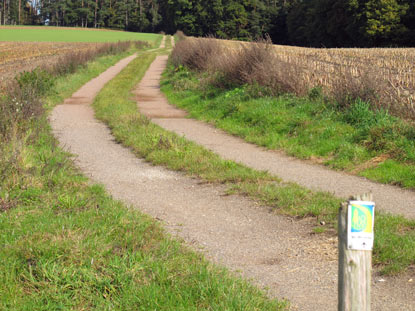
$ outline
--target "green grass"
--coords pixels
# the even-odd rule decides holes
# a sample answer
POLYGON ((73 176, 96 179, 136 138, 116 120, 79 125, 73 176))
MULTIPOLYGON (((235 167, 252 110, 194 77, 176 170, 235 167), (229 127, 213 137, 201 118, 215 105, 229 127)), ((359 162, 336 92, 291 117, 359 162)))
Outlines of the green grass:
POLYGON ((300 98, 289 95, 284 95, 277 97, 269 97, 257 96, 262 90, 255 86, 240 87, 229 90, 216 88, 203 81, 207 79, 202 75, 193 73, 183 68, 176 70, 169 66, 169 71, 164 77, 162 89, 171 103, 190 112, 191 117, 207 121, 228 132, 241 137, 250 142, 272 149, 284 150, 288 154, 303 159, 311 159, 335 169, 352 172, 376 181, 393 184, 415 189, 415 127, 382 111, 373 112, 367 103, 357 101, 346 109, 338 109, 313 91, 310 98, 300 98), (388 169, 393 167, 393 173, 388 169))
MULTIPOLYGON (((206 182, 224 184, 228 187, 228 193, 239 193, 258 200, 271 207, 277 212, 295 217, 314 217, 318 222, 325 221, 331 229, 335 228, 338 210, 341 200, 328 193, 311 191, 294 184, 281 182, 278 178, 263 172, 259 172, 231 161, 224 160, 215 154, 173 133, 164 130, 139 114, 136 103, 131 98, 131 91, 140 80, 153 58, 152 54, 138 58, 130 63, 118 76, 107 84, 98 95, 93 105, 98 118, 105 122, 110 127, 115 138, 138 155, 157 165, 162 165, 174 170, 181 171, 191 176, 199 178, 206 182)), ((375 243, 374 262, 386 273, 398 273, 415 264, 415 221, 411 221, 377 213, 375 224, 376 236, 375 243), (401 229, 396 231, 392 222, 401 229), (399 257, 396 253, 399 248, 399 257)))
POLYGON ((362 176, 372 180, 387 184, 391 184, 401 186, 408 188, 415 189, 415 180, 414 176, 415 172, 415 168, 414 165, 402 163, 398 162, 399 161, 389 159, 381 163, 374 168, 369 168, 364 170, 359 174, 362 176))
POLYGON ((161 41, 162 35, 157 34, 145 33, 126 32, 122 31, 102 30, 75 28, 70 28, 46 26, 30 27, 21 27, 17 28, 12 26, 4 27, 0 28, 0 41, 17 41, 62 42, 100 42, 133 41, 146 41, 152 43, 156 46, 161 41))
MULTIPOLYGON (((177 241, 170 238, 154 220, 110 198, 101 186, 91 184, 74 166, 69 155, 60 149, 52 135, 45 115, 34 120, 28 131, 9 141, 0 141, 0 170, 2 174, 0 185, 0 310, 283 310, 285 304, 266 298, 264 294, 246 282, 209 263, 201 256, 189 250, 177 241)), ((122 55, 101 57, 73 75, 57 78, 54 96, 48 98, 49 108, 58 103, 69 94, 73 93, 80 85, 119 60, 122 55)))
POLYGON ((209 264, 199 255, 187 250, 179 243, 167 237, 158 224, 148 217, 129 209, 108 197, 101 186, 89 186, 88 181, 73 168, 68 156, 58 149, 52 147, 54 143, 47 128, 40 136, 36 144, 28 146, 30 153, 25 159, 26 165, 36 168, 30 174, 30 180, 22 181, 9 192, 9 199, 18 202, 18 206, 0 215, 0 243, 2 247, 0 254, 0 309, 7 310, 198 310, 280 310, 279 302, 267 300, 262 293, 242 281, 230 277, 228 273, 209 264))

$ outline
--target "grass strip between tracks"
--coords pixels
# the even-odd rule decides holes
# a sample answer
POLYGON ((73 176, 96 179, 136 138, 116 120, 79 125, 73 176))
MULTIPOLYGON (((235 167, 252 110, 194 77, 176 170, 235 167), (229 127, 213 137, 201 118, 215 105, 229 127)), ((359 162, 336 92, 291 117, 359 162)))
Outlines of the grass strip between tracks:
MULTIPOLYGON (((98 118, 108 124, 117 140, 126 146, 130 147, 137 155, 157 165, 163 165, 173 170, 182 171, 191 176, 200 178, 206 182, 227 184, 230 193, 239 193, 260 201, 273 208, 280 213, 296 217, 315 217, 319 221, 323 220, 328 223, 327 227, 332 229, 336 227, 336 221, 340 200, 329 193, 311 191, 292 183, 285 183, 265 172, 256 171, 234 162, 222 159, 217 155, 173 133, 169 132, 154 124, 139 114, 136 103, 132 98, 131 92, 139 81, 136 72, 142 69, 144 58, 140 58, 133 62, 117 77, 106 85, 95 100, 94 107, 98 118)), ((415 221, 408 220, 402 217, 377 213, 375 225, 376 234, 374 254, 374 263, 379 266, 384 273, 398 273, 415 264, 415 221)), ((315 232, 326 231, 321 227, 316 227, 315 232)))
MULTIPOLYGON (((44 115, 33 123, 32 127, 22 139, 1 144, 0 169, 3 169, 3 158, 9 150, 17 150, 16 157, 9 159, 13 169, 6 171, 0 184, 0 310, 212 310, 283 310, 285 304, 266 298, 264 294, 242 280, 230 276, 228 272, 210 264, 199 255, 187 249, 180 243, 170 238, 154 220, 111 199, 100 185, 92 185, 74 166, 70 156, 58 147, 44 115)), ((123 55, 102 57, 72 75, 58 78, 54 95, 48 98, 49 107, 59 103, 83 84, 119 60, 123 55)), ((142 59, 141 73, 153 57, 149 56, 142 59)))

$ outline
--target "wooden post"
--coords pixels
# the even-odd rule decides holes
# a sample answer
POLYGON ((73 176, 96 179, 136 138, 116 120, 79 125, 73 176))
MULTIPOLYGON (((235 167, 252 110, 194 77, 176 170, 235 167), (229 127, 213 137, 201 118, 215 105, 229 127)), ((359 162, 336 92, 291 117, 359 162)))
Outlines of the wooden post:
MULTIPOLYGON (((338 290, 338 311, 370 311, 370 302, 372 255, 372 251, 353 250, 349 250, 347 245, 348 211, 348 202, 343 202, 341 205, 338 219, 339 257, 338 290)), ((373 201, 372 193, 354 197, 351 199, 362 201, 373 201)))

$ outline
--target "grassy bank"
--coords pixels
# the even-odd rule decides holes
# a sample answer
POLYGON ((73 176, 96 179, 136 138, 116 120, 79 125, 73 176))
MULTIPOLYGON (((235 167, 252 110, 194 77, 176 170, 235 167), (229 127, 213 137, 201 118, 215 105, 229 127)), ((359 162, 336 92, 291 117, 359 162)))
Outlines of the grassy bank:
MULTIPOLYGON (((314 217, 318 220, 323 220, 329 223, 328 228, 336 228, 336 219, 340 200, 327 193, 313 192, 293 184, 282 183, 278 178, 265 173, 256 171, 231 161, 226 161, 209 151, 153 124, 139 114, 136 103, 131 98, 131 91, 140 80, 137 76, 137 72, 143 73, 151 59, 150 55, 148 59, 140 58, 134 61, 118 76, 104 87, 96 99, 94 105, 97 117, 108 124, 117 140, 129 147, 138 155, 157 165, 163 165, 174 170, 182 171, 191 176, 197 177, 207 182, 226 184, 229 192, 247 195, 272 207, 278 212, 296 217, 314 217)), ((415 263, 415 222, 403 218, 377 214, 374 259, 375 264, 380 265, 384 273, 395 273, 404 270, 415 263)))
MULTIPOLYGON (((0 170, 2 178, 0 184, 0 309, 5 310, 220 310, 283 310, 283 304, 265 298, 263 294, 245 282, 230 276, 227 272, 210 264, 199 255, 192 252, 176 241, 168 237, 154 220, 111 199, 99 185, 92 185, 74 166, 69 155, 60 149, 50 130, 45 111, 33 111, 36 115, 27 115, 26 121, 13 127, 14 133, 7 132, 0 140, 0 170)), ((118 61, 123 55, 101 57, 73 74, 55 78, 53 92, 47 99, 49 108, 62 101, 87 81, 118 61)), ((20 102, 14 113, 19 113, 20 102)))
POLYGON ((415 127, 389 114, 384 110, 372 110, 369 104, 360 100, 353 101, 345 108, 337 107, 320 93, 318 89, 311 90, 309 96, 301 98, 290 95, 272 96, 263 96, 266 90, 254 84, 228 88, 218 87, 211 83, 204 73, 196 73, 183 67, 175 68, 171 66, 164 78, 163 89, 171 103, 190 112, 191 117, 210 122, 216 126, 253 143, 272 149, 284 150, 287 154, 317 162, 338 170, 342 170, 380 182, 415 189, 415 127))

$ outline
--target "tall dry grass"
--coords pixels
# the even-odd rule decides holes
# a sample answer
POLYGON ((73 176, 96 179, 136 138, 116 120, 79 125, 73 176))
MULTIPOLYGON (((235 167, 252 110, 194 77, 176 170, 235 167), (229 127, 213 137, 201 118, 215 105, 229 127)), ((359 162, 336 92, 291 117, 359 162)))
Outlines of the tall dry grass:
POLYGON ((181 40, 183 40, 187 37, 186 36, 183 32, 184 31, 179 30, 177 32, 176 30, 175 37, 176 35, 179 41, 181 40))
POLYGON ((181 64, 195 69, 221 73, 228 81, 236 84, 255 83, 268 87, 275 93, 288 92, 303 95, 313 88, 320 87, 326 95, 332 98, 340 105, 347 105, 357 98, 370 102, 373 107, 387 109, 392 113, 406 119, 415 120, 415 49, 319 49, 272 45, 269 40, 250 43, 224 40, 196 38, 187 38, 177 43, 174 53, 174 64, 181 64))
POLYGON ((209 37, 202 40, 180 40, 175 46, 172 52, 171 57, 172 62, 177 66, 182 65, 194 70, 204 71, 213 69, 211 68, 214 64, 214 60, 220 57, 223 57, 224 51, 219 41, 213 38, 209 37))
POLYGON ((125 51, 129 49, 133 44, 137 47, 141 47, 146 46, 147 43, 139 41, 121 41, 113 43, 105 43, 97 44, 95 47, 88 50, 80 51, 76 51, 71 53, 65 54, 60 57, 59 61, 54 64, 49 66, 48 65, 40 66, 52 74, 57 75, 72 73, 80 66, 84 65, 88 62, 94 59, 99 56, 106 55, 111 55, 120 53, 125 51))

